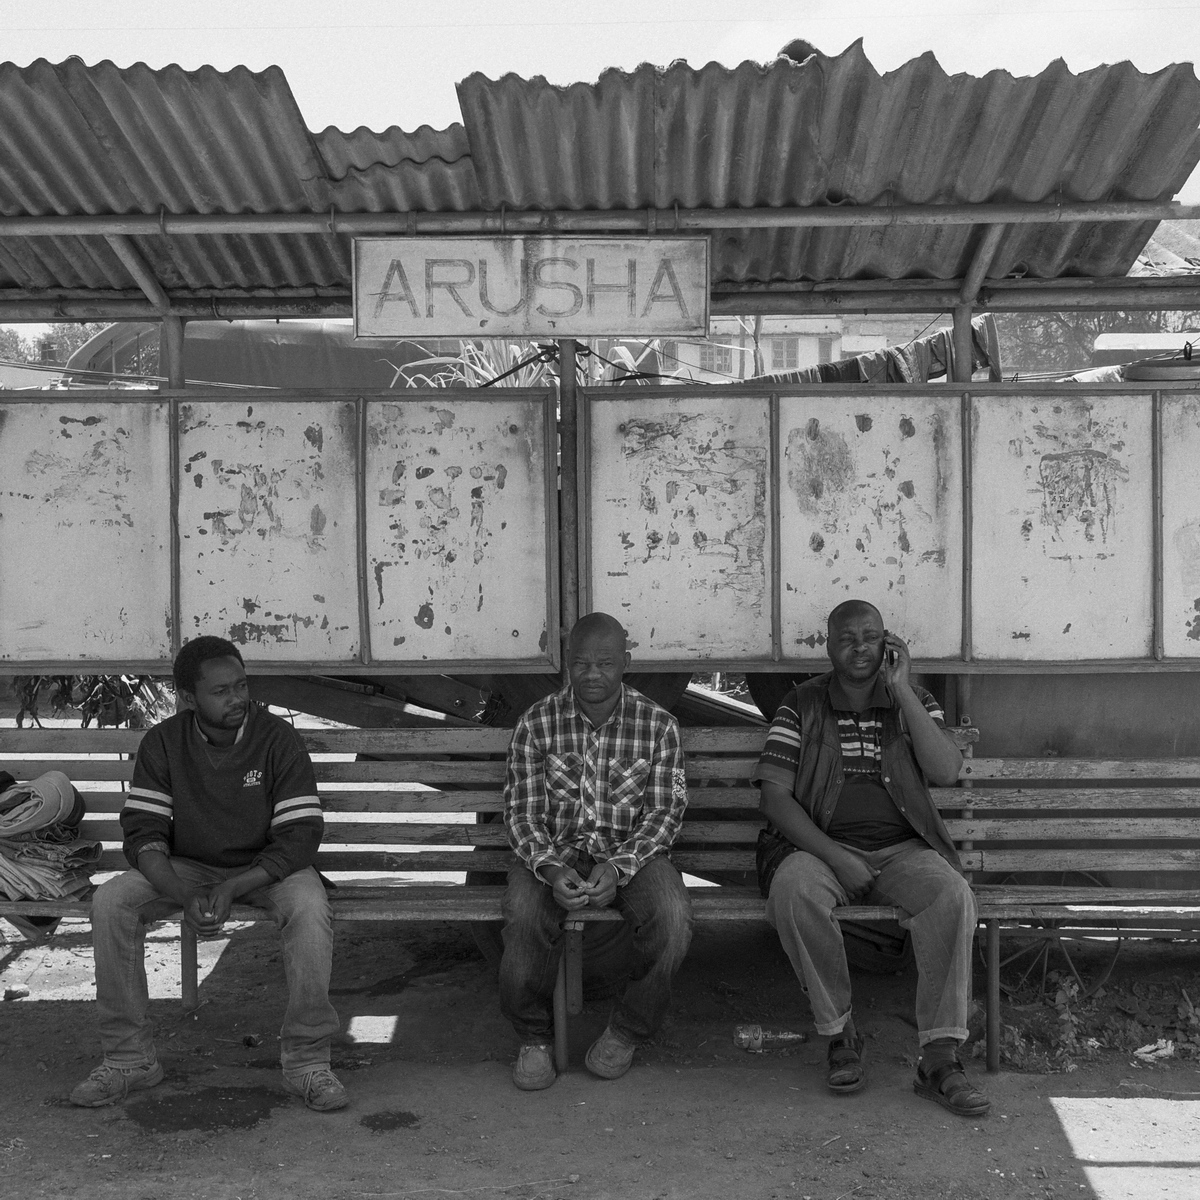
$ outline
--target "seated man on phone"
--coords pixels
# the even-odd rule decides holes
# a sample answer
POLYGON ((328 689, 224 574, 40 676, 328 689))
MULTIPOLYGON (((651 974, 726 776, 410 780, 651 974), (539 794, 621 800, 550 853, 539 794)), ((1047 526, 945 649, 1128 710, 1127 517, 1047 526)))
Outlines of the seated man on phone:
POLYGON ((910 682, 911 659, 905 642, 885 629, 879 610, 857 598, 838 605, 829 615, 827 651, 834 670, 798 686, 785 696, 775 716, 753 778, 760 788, 760 807, 769 822, 758 843, 759 884, 767 900, 767 914, 811 1002, 818 1033, 828 1036, 827 1085, 835 1093, 854 1093, 866 1085, 865 1045, 852 1016, 850 979, 841 932, 832 910, 848 904, 894 905, 904 911, 900 925, 911 933, 919 975, 915 1002, 921 1052, 913 1090, 957 1114, 974 1118, 987 1112, 990 1101, 966 1078, 957 1048, 967 1038, 976 908, 951 838, 931 798, 927 782, 949 787, 957 779, 962 757, 945 729, 944 715, 931 695, 910 682))

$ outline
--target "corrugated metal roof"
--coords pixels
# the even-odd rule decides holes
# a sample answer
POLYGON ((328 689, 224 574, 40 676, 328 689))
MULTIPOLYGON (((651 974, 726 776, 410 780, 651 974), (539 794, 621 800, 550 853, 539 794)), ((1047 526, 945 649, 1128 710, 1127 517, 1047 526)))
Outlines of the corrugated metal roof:
MULTIPOLYGON (((464 123, 444 129, 309 132, 282 71, 87 66, 80 60, 0 66, 0 215, 353 212, 740 207, 1169 198, 1200 159, 1200 86, 1189 64, 1146 75, 1126 63, 1072 75, 1060 61, 1034 77, 947 75, 929 54, 881 76, 856 44, 840 55, 694 69, 686 64, 605 72, 596 83, 557 87, 539 79, 469 77, 458 86, 464 123)), ((850 279, 956 278, 964 274, 979 231, 963 227, 725 231, 713 236, 714 283, 850 279)), ((169 291, 350 288, 349 240, 331 234, 138 237, 134 242, 169 291)), ((992 274, 1119 276, 1129 270, 1153 225, 1012 226, 1001 243, 992 274)), ((102 237, 0 238, 0 291, 65 288, 130 292, 136 284, 102 237)))
MULTIPOLYGON (((594 85, 553 86, 541 79, 469 77, 457 88, 485 208, 669 208, 1079 201, 1170 198, 1200 159, 1200 85, 1190 64, 1173 66, 1147 76, 1126 63, 1073 75, 1060 60, 1035 77, 947 75, 930 53, 881 76, 856 43, 835 58, 815 53, 799 64, 783 58, 767 65, 639 67, 635 72, 606 71, 594 85)), ((956 278, 965 273, 978 232, 962 227, 732 231, 714 237, 715 282, 883 278, 956 278)), ((1154 226, 1116 224, 1012 227, 997 251, 994 275, 1120 275, 1129 269, 1154 226)))

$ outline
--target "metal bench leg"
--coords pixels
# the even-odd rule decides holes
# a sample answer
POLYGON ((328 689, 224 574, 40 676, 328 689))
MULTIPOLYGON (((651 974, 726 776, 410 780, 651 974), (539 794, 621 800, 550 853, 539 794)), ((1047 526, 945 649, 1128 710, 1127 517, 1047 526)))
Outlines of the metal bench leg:
POLYGON ((988 1072, 998 1072, 1000 1063, 1000 935, 999 920, 986 920, 987 938, 986 954, 987 958, 986 1029, 986 1067, 988 1072))
POLYGON ((197 935, 185 922, 181 922, 181 980, 182 1003, 185 1013, 193 1012, 199 1007, 198 990, 198 970, 197 935))
POLYGON ((569 1067, 568 1044, 566 983, 566 964, 565 953, 559 962, 553 1000, 554 1045, 555 1067, 559 1074, 565 1073, 569 1067))

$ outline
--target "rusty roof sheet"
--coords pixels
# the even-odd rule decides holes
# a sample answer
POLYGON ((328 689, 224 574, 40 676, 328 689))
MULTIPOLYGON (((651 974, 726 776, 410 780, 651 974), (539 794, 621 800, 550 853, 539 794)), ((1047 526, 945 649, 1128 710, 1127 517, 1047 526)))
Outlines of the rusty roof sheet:
MULTIPOLYGON (((82 63, 0 64, 0 215, 344 212, 741 207, 1169 198, 1200 159, 1200 86, 1189 64, 1143 75, 1126 62, 1073 76, 1060 61, 1034 77, 947 75, 929 54, 880 75, 856 44, 838 56, 696 68, 683 64, 605 72, 596 83, 556 87, 541 79, 469 77, 458 86, 464 124, 444 129, 310 132, 282 72, 82 63)), ((979 234, 968 227, 721 231, 713 237, 714 283, 960 277, 979 234)), ((232 235, 135 238, 157 278, 172 292, 350 288, 349 240, 331 235, 232 235)), ((1117 223, 1010 227, 997 252, 993 274, 1120 276, 1131 267, 1154 226, 1117 223)), ((136 285, 103 237, 0 238, 0 292, 58 288, 131 291, 136 285)))

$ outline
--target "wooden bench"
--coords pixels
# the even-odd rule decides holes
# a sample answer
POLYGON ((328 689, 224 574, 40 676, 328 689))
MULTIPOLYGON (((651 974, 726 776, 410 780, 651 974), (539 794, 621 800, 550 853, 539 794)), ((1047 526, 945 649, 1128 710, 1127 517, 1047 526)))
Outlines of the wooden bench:
MULTIPOLYGON (((1200 889, 1105 885, 1103 878, 1068 880, 1063 873, 1197 869, 1200 864, 1200 761, 1133 761, 968 759, 958 786, 932 792, 972 874, 987 943, 987 1058, 989 1071, 999 1066, 1000 938, 1007 934, 1052 938, 1175 931, 1200 926, 1200 889), (1053 873, 1059 882, 1029 882, 1029 872, 1053 873)), ((510 729, 456 728, 440 730, 302 730, 303 739, 313 755, 328 825, 317 865, 338 883, 330 898, 336 920, 417 920, 493 922, 500 920, 501 886, 418 881, 429 873, 504 872, 512 861, 502 822, 504 762, 510 729)), ((690 807, 672 859, 684 873, 721 886, 694 886, 692 894, 697 921, 763 920, 765 908, 754 881, 754 845, 762 822, 757 812, 758 792, 748 781, 766 730, 753 728, 685 728, 690 807)), ((117 818, 140 732, 60 729, 0 730, 0 766, 22 780, 56 767, 73 777, 88 802, 83 834, 107 843, 100 870, 124 869, 117 818)), ((567 949, 556 995, 556 1054, 565 1069, 567 1017, 582 1008, 582 930, 588 922, 620 919, 610 910, 585 910, 565 922, 567 949)), ((0 902, 0 915, 88 916, 87 902, 0 902)), ((198 1003, 196 941, 185 927, 182 938, 184 1006, 198 1003)), ((891 907, 856 906, 838 910, 840 919, 895 919, 891 907)), ((238 905, 233 920, 262 920, 261 910, 238 905)))

